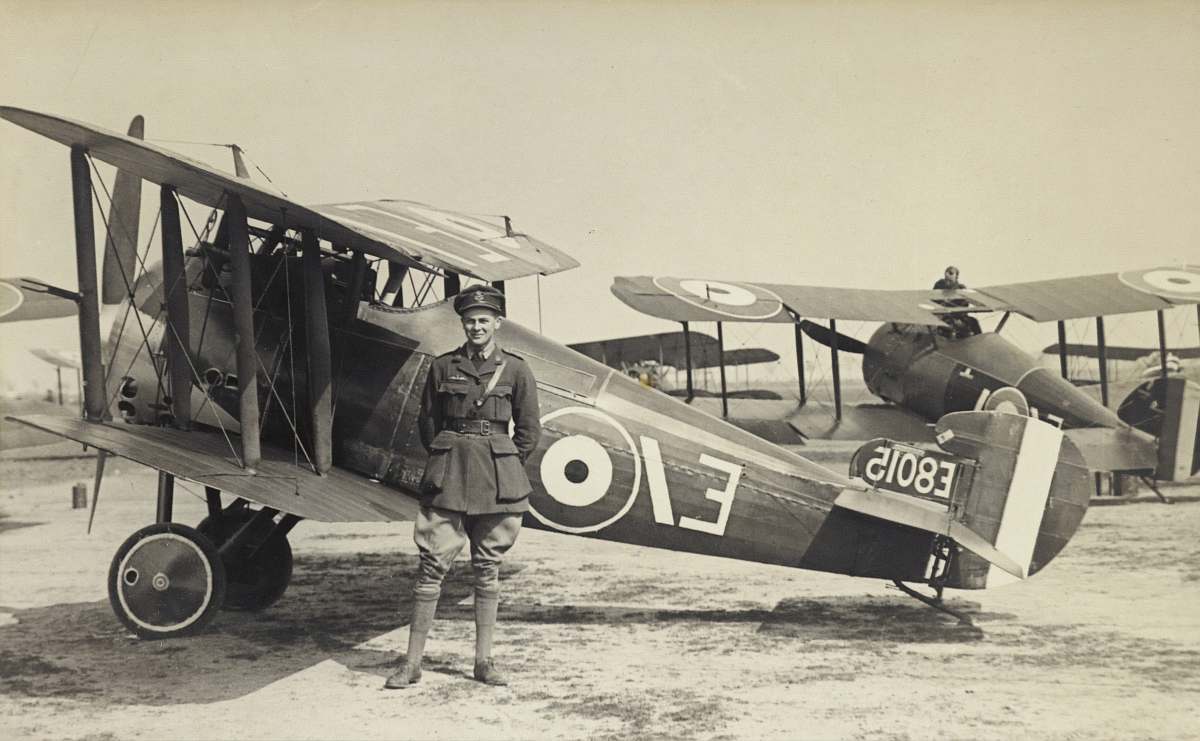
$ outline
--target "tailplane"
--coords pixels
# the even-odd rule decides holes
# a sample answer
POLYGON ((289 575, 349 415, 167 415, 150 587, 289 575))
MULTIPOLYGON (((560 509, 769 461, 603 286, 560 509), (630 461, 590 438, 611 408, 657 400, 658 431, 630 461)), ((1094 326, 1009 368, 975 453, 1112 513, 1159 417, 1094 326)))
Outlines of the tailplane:
POLYGON ((981 589, 1023 579, 1045 567, 1072 538, 1086 510, 1090 495, 1090 477, 1081 453, 1059 428, 1027 416, 996 412, 962 412, 946 415, 936 424, 938 450, 928 450, 884 440, 869 441, 853 457, 850 472, 875 488, 868 490, 847 489, 835 500, 838 506, 937 534, 930 555, 929 583, 939 588, 981 589))

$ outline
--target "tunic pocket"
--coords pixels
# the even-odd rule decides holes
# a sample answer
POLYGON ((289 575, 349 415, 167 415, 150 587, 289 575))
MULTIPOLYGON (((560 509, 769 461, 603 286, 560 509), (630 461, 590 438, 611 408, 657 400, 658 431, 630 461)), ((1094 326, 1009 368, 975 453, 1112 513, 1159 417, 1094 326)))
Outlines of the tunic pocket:
POLYGON ((519 455, 519 451, 512 439, 506 435, 492 435, 489 439, 496 471, 497 497, 498 502, 517 502, 531 494, 532 488, 519 455))
POLYGON ((421 484, 421 492, 426 493, 436 493, 442 490, 447 472, 451 450, 453 446, 453 439, 446 431, 438 434, 430 444, 430 456, 427 462, 421 484))
POLYGON ((508 421, 512 416, 512 402, 513 386, 509 384, 497 384, 485 400, 484 407, 484 414, 488 419, 500 421, 508 421))
POLYGON ((459 381, 441 381, 438 386, 438 394, 441 400, 443 416, 454 418, 465 417, 468 405, 467 398, 470 388, 470 383, 459 381))

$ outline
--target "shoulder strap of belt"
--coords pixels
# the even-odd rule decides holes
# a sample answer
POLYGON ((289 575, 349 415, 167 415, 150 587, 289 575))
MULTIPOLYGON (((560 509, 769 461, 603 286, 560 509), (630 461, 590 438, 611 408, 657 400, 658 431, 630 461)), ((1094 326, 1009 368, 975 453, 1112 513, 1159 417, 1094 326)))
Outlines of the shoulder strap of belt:
POLYGON ((494 390, 498 383, 506 363, 506 361, 501 361, 497 366, 493 374, 480 397, 473 402, 477 408, 482 406, 486 399, 494 390))

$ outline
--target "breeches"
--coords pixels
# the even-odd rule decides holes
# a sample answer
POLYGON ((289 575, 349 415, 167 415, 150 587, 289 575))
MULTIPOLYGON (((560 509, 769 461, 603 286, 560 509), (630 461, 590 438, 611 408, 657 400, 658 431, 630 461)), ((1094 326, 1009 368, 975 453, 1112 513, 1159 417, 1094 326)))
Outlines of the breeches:
POLYGON ((469 542, 475 593, 482 596, 498 595, 498 575, 501 558, 513 545, 520 531, 523 515, 519 513, 499 513, 472 515, 430 507, 421 506, 414 525, 414 541, 418 548, 420 565, 418 577, 414 586, 414 595, 417 599, 436 600, 440 594, 442 581, 465 544, 469 542))

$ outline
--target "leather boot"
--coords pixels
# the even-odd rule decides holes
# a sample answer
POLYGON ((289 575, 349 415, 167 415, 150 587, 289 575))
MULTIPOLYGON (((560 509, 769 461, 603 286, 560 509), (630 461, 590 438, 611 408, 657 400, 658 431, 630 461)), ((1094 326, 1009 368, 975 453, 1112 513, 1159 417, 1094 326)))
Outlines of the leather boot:
POLYGON ((481 594, 477 589, 474 599, 474 606, 476 629, 476 640, 474 664, 474 678, 478 681, 495 686, 503 686, 508 684, 506 677, 495 668, 491 655, 498 605, 498 594, 481 594))
POLYGON ((414 601, 413 612, 410 622, 410 629, 407 652, 396 671, 389 676, 385 683, 385 689, 402 689, 417 683, 421 677, 421 665, 426 639, 433 623, 437 605, 437 597, 430 598, 418 595, 414 601))

